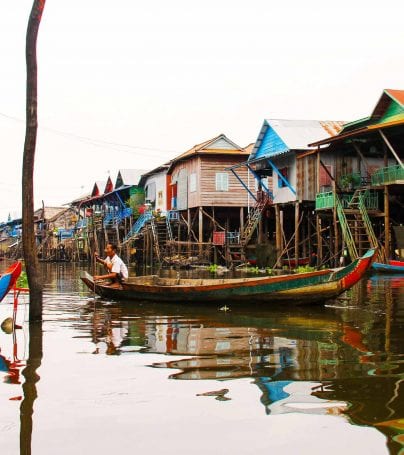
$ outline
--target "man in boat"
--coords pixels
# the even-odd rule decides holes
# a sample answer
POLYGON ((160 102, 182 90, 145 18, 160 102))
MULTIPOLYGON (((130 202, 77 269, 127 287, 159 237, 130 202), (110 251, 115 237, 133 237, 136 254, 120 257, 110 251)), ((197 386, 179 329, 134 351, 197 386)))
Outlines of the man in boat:
POLYGON ((106 257, 105 259, 100 258, 97 252, 94 253, 96 262, 100 263, 104 265, 108 273, 103 275, 95 275, 93 280, 107 279, 111 279, 113 283, 120 284, 128 278, 128 270, 125 264, 120 257, 116 254, 117 246, 111 243, 107 244, 105 249, 106 257))

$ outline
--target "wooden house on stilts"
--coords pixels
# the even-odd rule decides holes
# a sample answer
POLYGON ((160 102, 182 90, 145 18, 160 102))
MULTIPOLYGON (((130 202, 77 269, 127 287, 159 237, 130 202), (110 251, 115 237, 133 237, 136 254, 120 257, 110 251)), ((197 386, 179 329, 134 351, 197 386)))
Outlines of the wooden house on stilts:
POLYGON ((370 247, 379 247, 379 260, 383 262, 398 255, 404 256, 404 190, 404 90, 384 90, 370 116, 346 124, 337 136, 327 138, 311 144, 315 149, 311 156, 303 157, 302 162, 313 159, 321 177, 317 182, 316 195, 316 219, 318 232, 328 231, 327 237, 318 236, 317 242, 320 259, 328 256, 338 258, 341 254, 341 250, 346 250, 352 260, 370 247))
MULTIPOLYGON (((253 235, 253 230, 257 231, 256 242, 260 245, 268 245, 269 251, 276 252, 263 259, 260 265, 275 266, 287 265, 294 266, 303 262, 307 263, 313 252, 313 240, 315 236, 314 203, 316 195, 316 184, 318 176, 314 158, 305 162, 298 160, 301 156, 310 154, 313 148, 307 145, 314 138, 326 135, 331 138, 341 130, 343 122, 331 121, 265 119, 261 128, 253 150, 246 162, 231 169, 239 180, 243 180, 239 172, 245 168, 255 180, 258 191, 250 196, 255 200, 247 222, 248 229, 242 234, 242 245, 244 249, 253 235)), ((263 246, 257 250, 264 251, 263 246)))
MULTIPOLYGON (((207 262, 215 256, 214 261, 227 258, 226 246, 230 243, 237 243, 240 232, 243 228, 251 200, 250 196, 244 189, 239 179, 228 169, 247 160, 249 154, 249 150, 239 146, 223 134, 215 137, 193 147, 184 153, 173 159, 168 170, 169 181, 167 198, 170 216, 176 216, 182 223, 184 227, 183 232, 179 232, 177 238, 179 250, 185 253, 192 243, 194 250, 186 253, 200 255, 204 252, 207 262)), ((248 180, 247 169, 242 170, 242 179, 248 180)), ((245 185, 250 189, 254 188, 253 179, 245 185)))

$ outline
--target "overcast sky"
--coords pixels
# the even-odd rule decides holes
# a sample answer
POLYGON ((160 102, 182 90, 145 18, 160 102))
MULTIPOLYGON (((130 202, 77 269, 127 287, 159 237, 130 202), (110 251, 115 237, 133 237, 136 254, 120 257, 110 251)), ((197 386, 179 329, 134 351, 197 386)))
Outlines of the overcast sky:
MULTIPOLYGON (((400 0, 378 2, 343 0, 333 3, 325 1, 212 0, 155 0, 150 2, 131 0, 47 0, 38 40, 39 90, 39 120, 35 180, 35 198, 37 208, 43 199, 46 205, 59 205, 90 191, 95 180, 107 179, 109 172, 114 180, 119 168, 153 168, 195 145, 222 132, 242 147, 255 140, 264 118, 351 120, 369 115, 384 88, 404 89, 404 2, 400 0)), ((20 183, 25 124, 25 33, 32 0, 0 1, 2 5, 0 19, 0 136, 1 158, 0 191, 0 221, 20 213, 20 183)))

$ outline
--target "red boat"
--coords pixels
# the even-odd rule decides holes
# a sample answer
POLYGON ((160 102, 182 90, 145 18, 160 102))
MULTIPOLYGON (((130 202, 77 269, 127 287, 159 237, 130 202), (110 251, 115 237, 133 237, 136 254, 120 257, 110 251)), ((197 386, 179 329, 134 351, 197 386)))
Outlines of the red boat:
POLYGON ((0 278, 0 303, 7 294, 14 286, 21 273, 22 267, 21 262, 16 262, 10 266, 3 274, 0 278))

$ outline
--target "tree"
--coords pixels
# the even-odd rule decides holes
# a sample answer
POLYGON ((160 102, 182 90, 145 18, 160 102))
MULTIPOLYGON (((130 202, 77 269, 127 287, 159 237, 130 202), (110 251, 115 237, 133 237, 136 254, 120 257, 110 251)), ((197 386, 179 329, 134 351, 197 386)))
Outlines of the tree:
POLYGON ((22 226, 23 252, 30 291, 30 306, 29 315, 30 321, 42 320, 42 280, 40 272, 36 248, 34 225, 33 179, 37 131, 37 59, 36 50, 39 27, 46 0, 34 0, 28 23, 26 38, 27 92, 26 93, 26 128, 23 160, 22 183, 22 226))

